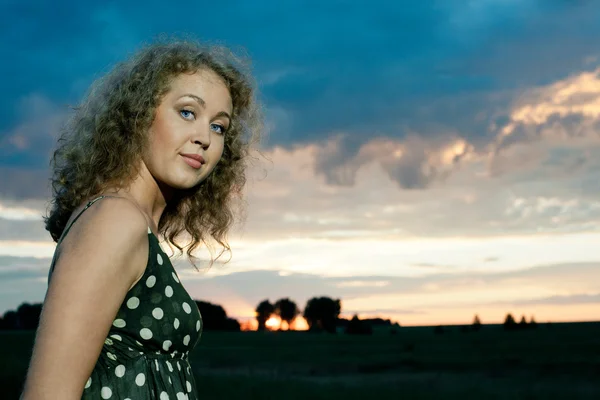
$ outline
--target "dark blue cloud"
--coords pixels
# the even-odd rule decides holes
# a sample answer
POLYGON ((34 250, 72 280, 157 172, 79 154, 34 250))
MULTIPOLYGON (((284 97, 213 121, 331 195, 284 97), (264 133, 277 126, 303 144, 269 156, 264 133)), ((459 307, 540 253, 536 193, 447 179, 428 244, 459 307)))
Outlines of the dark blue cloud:
MULTIPOLYGON (((0 64, 0 135, 6 135, 24 121, 17 113, 21 98, 36 93, 63 107, 78 100, 87 86, 112 65, 160 33, 185 34, 234 47, 244 46, 252 58, 264 100, 269 108, 289 115, 286 122, 271 134, 269 143, 288 145, 317 141, 334 131, 343 130, 363 142, 378 134, 402 137, 408 128, 425 135, 439 134, 451 128, 474 140, 485 139, 486 127, 510 97, 489 97, 491 93, 552 81, 581 68, 586 57, 600 54, 596 41, 600 28, 595 17, 600 14, 600 4, 596 2, 536 1, 468 1, 340 2, 295 1, 286 3, 264 0, 252 2, 165 3, 161 2, 125 3, 99 1, 87 2, 5 2, 0 8, 0 33, 4 39, 0 45, 0 51, 8 61, 0 64), (474 116, 483 112, 485 117, 475 121, 474 116)), ((2 165, 14 165, 14 160, 4 150, 2 165)))

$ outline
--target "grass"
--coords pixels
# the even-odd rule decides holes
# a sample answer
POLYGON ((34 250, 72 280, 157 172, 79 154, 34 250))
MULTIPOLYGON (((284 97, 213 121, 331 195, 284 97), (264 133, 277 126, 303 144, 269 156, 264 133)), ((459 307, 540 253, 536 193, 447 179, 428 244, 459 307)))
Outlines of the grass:
MULTIPOLYGON (((404 327, 395 335, 379 333, 369 336, 314 334, 303 332, 204 332, 201 343, 189 357, 200 392, 205 399, 306 399, 328 399, 332 398, 361 399, 373 397, 380 399, 409 398, 413 399, 454 398, 517 399, 600 398, 600 323, 540 325, 536 330, 507 332, 498 326, 485 326, 478 332, 462 332, 458 327, 446 328, 443 334, 434 334, 433 327, 404 327)), ((0 383, 6 399, 17 398, 29 361, 33 332, 0 332, 0 383)))

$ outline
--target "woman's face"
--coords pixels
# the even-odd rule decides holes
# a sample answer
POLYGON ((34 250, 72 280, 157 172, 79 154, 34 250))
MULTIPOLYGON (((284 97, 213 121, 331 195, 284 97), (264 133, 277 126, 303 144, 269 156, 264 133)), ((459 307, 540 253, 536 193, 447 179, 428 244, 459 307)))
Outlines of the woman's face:
POLYGON ((219 76, 211 70, 203 70, 193 74, 181 74, 172 80, 170 90, 166 93, 156 111, 154 120, 149 130, 149 152, 143 161, 150 172, 156 180, 173 188, 180 189, 192 188, 207 178, 222 156, 224 145, 224 137, 231 123, 232 103, 229 91, 219 76), (181 154, 199 155, 204 159, 199 169, 197 163, 181 154))

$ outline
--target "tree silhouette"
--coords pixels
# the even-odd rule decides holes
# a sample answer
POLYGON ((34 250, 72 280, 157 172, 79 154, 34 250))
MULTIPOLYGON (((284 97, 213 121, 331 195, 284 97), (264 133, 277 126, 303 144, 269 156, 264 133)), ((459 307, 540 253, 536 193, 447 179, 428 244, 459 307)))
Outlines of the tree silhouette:
POLYGON ((528 328, 528 324, 524 315, 523 315, 519 323, 519 328, 522 329, 526 329, 528 328))
POLYGON ((474 320, 472 325, 472 329, 475 331, 479 331, 481 328, 481 322, 478 316, 479 315, 475 315, 474 320))
POLYGON ((42 303, 31 304, 27 303, 23 303, 18 307, 17 312, 17 316, 19 321, 20 329, 32 330, 36 330, 38 328, 42 307, 42 303))
POLYGON ((257 306, 256 310, 256 317, 258 324, 258 330, 263 332, 266 328, 266 323, 267 321, 275 311, 275 306, 270 303, 268 299, 263 301, 257 306))
POLYGON ((42 303, 37 303, 31 304, 27 303, 23 303, 15 310, 6 311, 2 319, 0 317, 0 330, 14 330, 18 329, 27 330, 37 330, 42 309, 42 303))
POLYGON ((529 325, 530 327, 535 329, 536 327, 537 329, 537 323, 532 315, 529 323, 529 325))
POLYGON ((517 325, 512 315, 509 312, 506 317, 503 325, 505 330, 514 330, 517 326, 517 325))
POLYGON ((228 318, 226 312, 222 306, 202 301, 195 300, 202 316, 202 322, 203 330, 230 331, 240 331, 240 326, 239 322, 232 318, 228 318))
POLYGON ((309 326, 309 330, 324 330, 331 333, 336 333, 336 323, 341 311, 341 301, 338 299, 335 300, 328 297, 314 297, 309 299, 304 310, 304 316, 309 326))
POLYGON ((20 329, 18 316, 16 311, 12 310, 6 311, 3 317, 3 323, 4 329, 11 330, 16 329, 20 329))
POLYGON ((288 326, 288 330, 292 322, 298 315, 300 312, 295 302, 292 301, 288 298, 284 298, 277 301, 274 306, 275 308, 275 312, 281 319, 281 320, 286 322, 288 326))

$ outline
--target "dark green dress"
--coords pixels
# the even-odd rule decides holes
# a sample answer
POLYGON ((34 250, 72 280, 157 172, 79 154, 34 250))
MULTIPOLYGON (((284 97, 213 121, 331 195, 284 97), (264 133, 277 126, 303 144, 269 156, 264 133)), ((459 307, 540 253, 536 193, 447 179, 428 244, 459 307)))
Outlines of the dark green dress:
MULTIPOLYGON (((189 354, 199 341, 203 325, 201 316, 197 305, 182 285, 167 255, 162 251, 157 238, 148 226, 149 254, 147 265, 143 276, 128 292, 115 317, 96 364, 91 375, 85 384, 82 399, 144 400, 149 399, 165 400, 198 399, 197 389, 188 359, 189 354)), ((89 202, 64 231, 58 242, 57 247, 72 225, 83 212, 96 201, 106 196, 101 196, 89 202)), ((48 280, 49 283, 55 260, 51 264, 48 280)))

